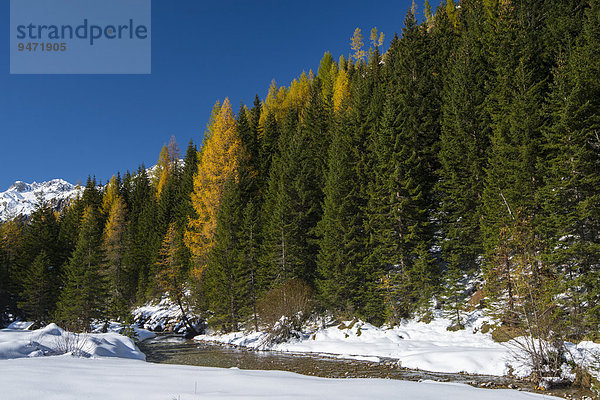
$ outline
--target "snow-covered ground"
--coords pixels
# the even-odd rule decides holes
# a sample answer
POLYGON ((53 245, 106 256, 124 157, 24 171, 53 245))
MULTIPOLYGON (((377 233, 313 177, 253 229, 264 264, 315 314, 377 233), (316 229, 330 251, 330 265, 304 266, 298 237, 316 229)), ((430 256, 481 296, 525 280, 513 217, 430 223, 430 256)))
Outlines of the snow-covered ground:
POLYGON ((113 332, 101 334, 78 335, 66 332, 53 323, 40 330, 29 331, 17 328, 27 328, 27 323, 18 323, 7 329, 0 330, 0 397, 13 400, 26 399, 62 400, 78 399, 103 400, 108 399, 181 400, 214 399, 321 399, 360 400, 392 398, 432 400, 442 398, 452 400, 521 400, 543 398, 534 394, 509 390, 485 390, 464 385, 430 382, 413 382, 377 379, 325 379, 278 371, 255 371, 145 363, 141 354, 131 339, 113 332), (53 355, 61 352, 65 343, 83 343, 79 350, 69 354, 53 355), (75 357, 72 353, 80 354, 87 357, 75 357))
POLYGON ((346 322, 341 325, 306 333, 297 339, 293 339, 288 342, 265 346, 266 333, 262 332, 246 334, 242 332, 220 335, 198 335, 195 340, 210 341, 254 348, 293 352, 305 352, 337 355, 348 358, 360 358, 378 362, 380 357, 397 359, 402 367, 438 372, 457 373, 461 372, 491 375, 507 375, 510 371, 509 349, 504 345, 494 342, 489 334, 473 333, 473 324, 468 329, 452 332, 446 329, 451 322, 442 318, 438 318, 429 323, 412 320, 390 329, 376 327, 365 322, 346 322))
MULTIPOLYGON (((178 333, 185 333, 186 327, 183 321, 180 307, 167 296, 165 295, 158 301, 149 303, 137 308, 132 311, 136 324, 148 330, 161 332, 164 331, 172 331, 178 333)), ((197 325, 200 319, 189 311, 189 306, 185 303, 186 314, 191 323, 197 325)))
MULTIPOLYGON (((133 331, 136 340, 143 341, 147 339, 153 338, 157 335, 155 333, 145 329, 141 328, 134 324, 127 326, 121 323, 117 322, 110 322, 106 328, 107 332, 113 332, 123 334, 127 327, 130 327, 133 331)), ((93 326, 93 333, 101 333, 105 327, 104 324, 97 324, 93 326)))
POLYGON ((27 399, 62 400, 81 399, 99 400, 136 399, 152 400, 261 399, 296 399, 367 400, 371 399, 452 400, 506 400, 551 399, 551 397, 510 390, 491 390, 475 388, 466 385, 429 382, 415 382, 375 379, 330 379, 311 377, 280 371, 257 371, 157 364, 121 359, 87 359, 60 356, 31 359, 0 360, 0 384, 3 398, 14 400, 27 399))
POLYGON ((145 360, 145 356, 137 347, 132 339, 114 332, 103 333, 77 334, 65 331, 55 324, 51 324, 41 329, 31 331, 18 329, 24 325, 18 326, 14 324, 8 328, 0 330, 0 360, 37 357, 66 354, 73 354, 86 357, 113 357, 145 360))
MULTIPOLYGON (((434 372, 483 374, 484 375, 512 375, 522 377, 530 375, 530 369, 515 355, 520 351, 512 342, 498 343, 493 340, 490 333, 481 333, 481 325, 488 320, 478 311, 470 315, 464 330, 448 331, 451 321, 439 316, 429 323, 411 320, 393 328, 379 328, 363 322, 346 322, 342 325, 305 332, 298 338, 279 344, 266 345, 267 334, 263 332, 239 332, 221 335, 199 335, 194 340, 207 341, 259 349, 292 352, 304 352, 335 355, 339 357, 378 361, 380 357, 396 359, 402 367, 425 370, 434 372)), ((569 344, 569 349, 576 361, 589 365, 594 362, 594 354, 600 355, 600 345, 582 341, 579 345, 569 344)))

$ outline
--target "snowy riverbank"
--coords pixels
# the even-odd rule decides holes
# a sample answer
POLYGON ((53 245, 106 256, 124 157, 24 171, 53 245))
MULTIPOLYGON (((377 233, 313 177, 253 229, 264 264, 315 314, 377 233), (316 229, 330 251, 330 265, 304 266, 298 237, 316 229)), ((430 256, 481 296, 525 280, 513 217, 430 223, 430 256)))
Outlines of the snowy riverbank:
MULTIPOLYGON (((521 352, 514 342, 498 343, 493 340, 490 332, 482 333, 482 325, 490 321, 478 312, 474 312, 468 317, 465 330, 447 331, 452 322, 440 316, 429 323, 420 322, 416 320, 405 321, 399 326, 391 328, 379 328, 364 322, 348 322, 323 329, 307 330, 298 337, 283 343, 267 344, 267 332, 238 332, 227 334, 199 335, 194 340, 212 342, 263 350, 324 354, 333 355, 342 358, 360 359, 377 362, 382 358, 396 359, 402 367, 425 370, 434 372, 479 374, 486 375, 525 377, 530 374, 530 369, 519 355, 521 352)), ((572 359, 582 366, 591 367, 600 359, 600 345, 589 342, 583 342, 579 344, 566 344, 572 359)))
MULTIPOLYGON (((165 331, 183 334, 188 330, 183 320, 183 314, 179 305, 172 301, 169 297, 165 295, 159 300, 150 302, 131 311, 135 322, 140 327, 152 331, 161 332, 165 331)), ((203 328, 203 323, 202 319, 192 313, 188 304, 184 303, 184 308, 186 311, 186 316, 198 331, 201 332, 203 328)))
MULTIPOLYGON (((510 390, 487 390, 464 385, 432 382, 416 382, 376 379, 330 379, 311 377, 280 371, 258 371, 144 363, 145 358, 131 339, 113 332, 81 335, 66 332, 53 323, 42 329, 31 331, 20 329, 0 329, 0 383, 2 398, 14 400, 29 399, 62 400, 80 399, 103 400, 107 399, 182 400, 213 399, 266 399, 270 398, 363 400, 389 398, 433 400, 438 398, 462 400, 474 399, 483 400, 522 400, 551 397, 510 390), (64 343, 83 344, 78 351, 69 351, 62 355, 64 343)), ((27 328, 26 324, 17 324, 12 328, 27 328)))

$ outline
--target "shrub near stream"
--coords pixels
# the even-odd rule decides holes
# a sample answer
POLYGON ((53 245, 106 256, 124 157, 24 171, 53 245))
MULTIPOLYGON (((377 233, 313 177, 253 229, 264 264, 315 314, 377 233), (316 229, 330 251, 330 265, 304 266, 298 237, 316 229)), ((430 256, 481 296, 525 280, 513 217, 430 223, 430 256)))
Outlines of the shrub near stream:
POLYGON ((313 307, 312 290, 307 284, 298 279, 292 279, 266 293, 264 297, 258 303, 258 307, 259 318, 261 322, 267 329, 269 333, 266 343, 279 343, 287 340, 301 330, 303 325, 311 314, 313 307))

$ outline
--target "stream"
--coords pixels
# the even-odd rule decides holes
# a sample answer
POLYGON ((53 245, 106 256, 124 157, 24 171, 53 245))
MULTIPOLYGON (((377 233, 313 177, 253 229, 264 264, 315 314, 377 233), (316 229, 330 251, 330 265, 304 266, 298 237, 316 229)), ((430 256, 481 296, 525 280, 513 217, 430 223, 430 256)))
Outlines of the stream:
MULTIPOLYGON (((235 368, 257 370, 279 370, 314 376, 329 378, 377 378, 407 380, 411 381, 430 380, 441 382, 451 382, 467 384, 478 387, 495 388, 509 388, 535 392, 533 383, 506 377, 452 373, 439 373, 401 368, 394 359, 380 358, 381 362, 376 362, 338 358, 334 355, 262 351, 225 345, 187 340, 180 335, 160 333, 155 337, 137 344, 140 350, 145 353, 148 362, 226 368, 235 368)), ((590 391, 572 387, 554 389, 541 393, 571 399, 575 399, 590 395, 590 391)))
POLYGON ((526 386, 523 382, 516 383, 513 379, 503 377, 479 375, 471 375, 451 373, 438 373, 400 368, 394 360, 382 358, 380 363, 366 361, 336 358, 335 356, 300 353, 295 353, 268 351, 259 351, 248 349, 187 340, 178 335, 170 334, 160 334, 137 345, 146 354, 148 362, 227 368, 237 367, 241 369, 264 370, 280 370, 315 376, 331 378, 374 378, 395 379, 416 381, 423 380, 433 380, 443 382, 454 382, 487 387, 508 387, 508 385, 526 386))

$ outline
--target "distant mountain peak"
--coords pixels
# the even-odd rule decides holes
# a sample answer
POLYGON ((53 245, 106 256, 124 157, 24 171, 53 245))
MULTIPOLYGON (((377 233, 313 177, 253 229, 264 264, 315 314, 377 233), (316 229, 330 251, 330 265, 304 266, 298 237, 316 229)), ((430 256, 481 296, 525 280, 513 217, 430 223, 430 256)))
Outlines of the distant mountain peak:
POLYGON ((84 189, 74 185, 62 179, 51 179, 53 180, 38 183, 34 182, 30 184, 22 181, 16 181, 5 191, 0 193, 0 221, 4 221, 16 217, 27 217, 34 211, 40 201, 46 202, 52 207, 60 210, 65 206, 84 189))
POLYGON ((24 192, 28 190, 30 187, 30 185, 22 181, 16 181, 14 184, 9 187, 8 191, 24 192))

